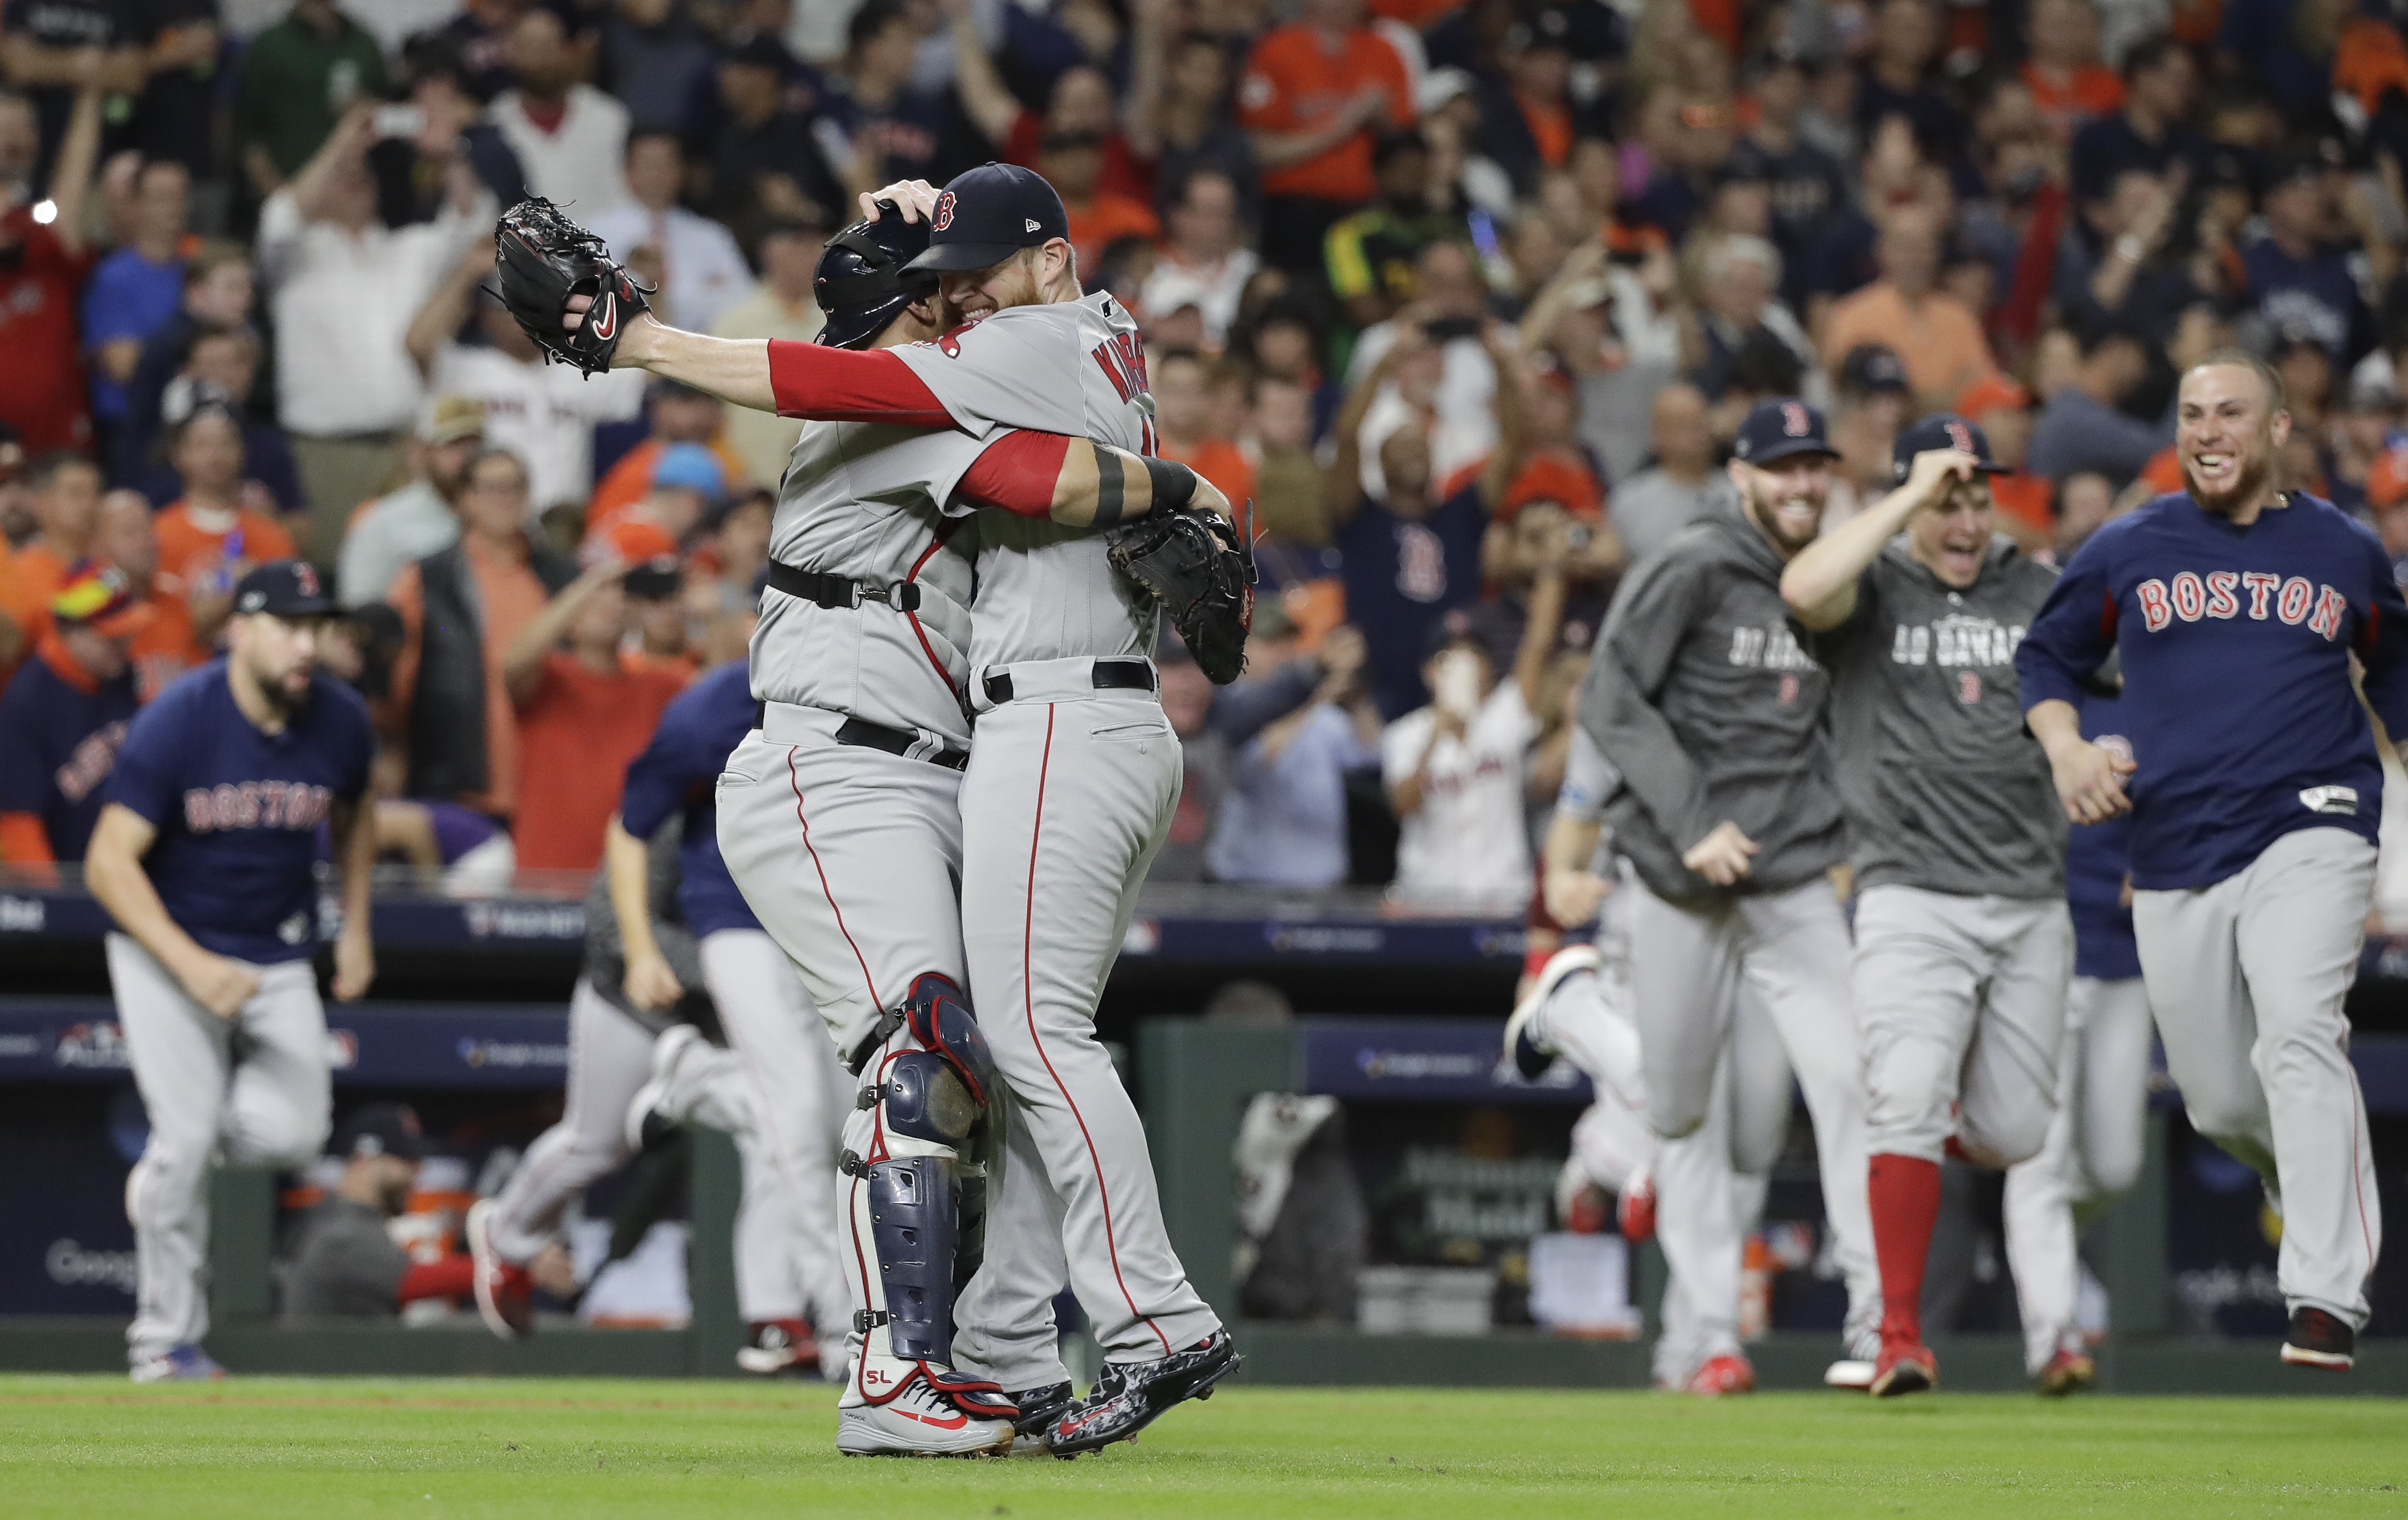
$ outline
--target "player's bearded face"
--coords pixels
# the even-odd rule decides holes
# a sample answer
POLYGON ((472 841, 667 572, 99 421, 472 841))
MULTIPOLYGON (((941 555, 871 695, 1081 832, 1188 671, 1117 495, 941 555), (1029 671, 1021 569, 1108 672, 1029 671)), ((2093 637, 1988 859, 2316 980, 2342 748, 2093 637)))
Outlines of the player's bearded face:
POLYGON ((2287 430, 2287 415, 2272 412, 2264 386, 2254 372, 2243 366, 2219 364, 2194 369, 2183 381, 2178 399, 2178 454, 2186 488, 2202 508, 2226 513, 2259 499, 2272 482, 2278 452, 2287 430))
POLYGON ((254 614, 245 618, 238 653, 258 687, 273 702, 289 708, 306 698, 316 661, 321 623, 315 618, 288 620, 265 614, 254 614))
POLYGON ((1041 299, 1038 271, 1038 249, 1022 249, 1004 261, 982 270, 945 273, 941 277, 941 292, 960 321, 974 322, 1008 307, 1038 304, 1041 299))
POLYGON ((1829 483, 1829 460, 1825 456, 1806 453, 1775 462, 1767 467, 1745 466, 1745 504, 1749 516, 1785 556, 1796 554, 1817 538, 1829 483))

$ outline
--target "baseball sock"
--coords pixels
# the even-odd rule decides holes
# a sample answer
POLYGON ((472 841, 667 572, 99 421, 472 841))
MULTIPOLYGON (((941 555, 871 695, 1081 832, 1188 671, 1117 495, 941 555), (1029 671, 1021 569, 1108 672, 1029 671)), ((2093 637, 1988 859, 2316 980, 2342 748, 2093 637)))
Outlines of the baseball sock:
POLYGON ((1886 1153, 1870 1157, 1868 1173, 1869 1201, 1883 1292, 1884 1313, 1881 1332, 1885 1344, 1901 1342, 1912 1344, 1921 1343, 1919 1306, 1928 1254, 1941 1199, 1942 1172, 1936 1161, 1886 1153))

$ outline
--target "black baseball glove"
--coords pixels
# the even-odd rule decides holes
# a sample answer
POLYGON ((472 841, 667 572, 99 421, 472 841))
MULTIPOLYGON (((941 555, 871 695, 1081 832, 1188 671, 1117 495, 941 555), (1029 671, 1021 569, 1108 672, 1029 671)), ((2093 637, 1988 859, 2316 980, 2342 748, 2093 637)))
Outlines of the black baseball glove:
POLYGON ((1241 531, 1216 511, 1182 507, 1154 513, 1106 531, 1108 555, 1114 566, 1148 591, 1170 618, 1201 669, 1214 684, 1227 685, 1242 672, 1254 603, 1254 568, 1250 546, 1241 531))
POLYGON ((552 359, 574 365, 588 376, 606 371, 628 323, 650 307, 645 296, 652 291, 612 258, 605 241, 570 220, 550 200, 530 196, 502 214, 495 228, 498 296, 522 330, 552 359), (563 328, 570 296, 586 295, 594 300, 576 332, 563 328))

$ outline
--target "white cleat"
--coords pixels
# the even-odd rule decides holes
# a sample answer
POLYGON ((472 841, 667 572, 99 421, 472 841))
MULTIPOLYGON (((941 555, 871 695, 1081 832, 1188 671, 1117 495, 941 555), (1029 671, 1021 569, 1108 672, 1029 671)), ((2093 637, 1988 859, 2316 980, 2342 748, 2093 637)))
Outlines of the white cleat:
POLYGON ((1843 1358, 1829 1365, 1824 1375, 1825 1385, 1838 1389, 1859 1392, 1869 1391, 1876 1375, 1876 1364, 1869 1360, 1843 1358))
POLYGON ((884 1404, 840 1407, 837 1446, 843 1456, 896 1456, 942 1457, 1002 1456, 1010 1454, 1017 1433, 1011 1421, 973 1417, 917 1380, 884 1404))
POLYGON ((1537 1081, 1553 1063, 1556 1053, 1531 1033, 1530 1023, 1548 999, 1570 976, 1583 973, 1597 973, 1602 966, 1602 956, 1592 945, 1567 945, 1549 959, 1535 980, 1528 995, 1510 1016, 1503 1036, 1504 1054, 1525 1081, 1537 1081))
POLYGON ((649 1079, 638 1088, 630 1101, 624 1122, 624 1137, 629 1150, 640 1152, 646 1148, 647 1119, 653 1115, 667 1095, 675 1071, 688 1050, 705 1040, 700 1030, 691 1024, 677 1024, 663 1031, 656 1039, 652 1051, 649 1079))

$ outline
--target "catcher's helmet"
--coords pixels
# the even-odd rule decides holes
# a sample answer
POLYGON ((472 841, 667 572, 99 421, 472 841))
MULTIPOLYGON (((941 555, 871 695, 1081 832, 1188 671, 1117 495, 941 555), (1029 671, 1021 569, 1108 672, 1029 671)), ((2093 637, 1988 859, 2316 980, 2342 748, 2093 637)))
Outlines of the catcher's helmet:
POLYGON ((828 240, 814 271, 813 294, 826 320, 819 343, 844 348, 858 348, 876 337, 907 304, 938 289, 939 276, 933 271, 911 271, 906 265, 928 246, 928 221, 904 222, 893 203, 881 201, 881 217, 849 225, 828 240))

